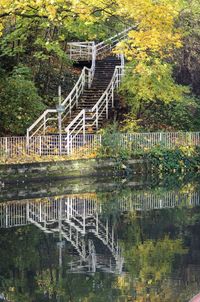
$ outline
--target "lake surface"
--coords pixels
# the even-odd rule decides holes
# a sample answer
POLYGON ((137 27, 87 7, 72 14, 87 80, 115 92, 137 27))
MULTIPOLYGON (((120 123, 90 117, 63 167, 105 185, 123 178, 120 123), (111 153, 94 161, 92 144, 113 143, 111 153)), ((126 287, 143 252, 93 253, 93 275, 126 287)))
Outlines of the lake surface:
POLYGON ((86 192, 79 194, 67 194, 49 197, 31 198, 24 197, 19 200, 19 195, 12 200, 0 202, 0 301, 19 302, 80 302, 110 301, 123 302, 129 301, 146 302, 187 302, 200 291, 200 187, 198 181, 190 181, 182 182, 175 178, 170 182, 155 185, 131 186, 115 186, 115 189, 104 190, 104 192, 86 192))

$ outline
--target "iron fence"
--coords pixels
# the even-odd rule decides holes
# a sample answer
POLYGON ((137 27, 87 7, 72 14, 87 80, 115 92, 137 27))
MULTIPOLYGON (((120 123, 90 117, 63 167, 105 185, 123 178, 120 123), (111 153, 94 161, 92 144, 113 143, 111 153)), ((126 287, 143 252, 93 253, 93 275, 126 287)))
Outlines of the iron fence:
POLYGON ((129 133, 125 134, 121 133, 106 138, 102 135, 98 134, 74 135, 75 136, 62 135, 60 140, 60 135, 37 136, 31 137, 28 141, 26 136, 10 137, 0 137, 0 157, 12 157, 16 156, 19 157, 25 155, 52 156, 57 155, 74 155, 79 156, 88 155, 96 152, 100 147, 103 148, 113 144, 117 145, 121 148, 134 151, 137 150, 148 150, 156 146, 162 146, 166 148, 172 148, 180 146, 200 146, 200 132, 158 132, 154 133, 129 133))

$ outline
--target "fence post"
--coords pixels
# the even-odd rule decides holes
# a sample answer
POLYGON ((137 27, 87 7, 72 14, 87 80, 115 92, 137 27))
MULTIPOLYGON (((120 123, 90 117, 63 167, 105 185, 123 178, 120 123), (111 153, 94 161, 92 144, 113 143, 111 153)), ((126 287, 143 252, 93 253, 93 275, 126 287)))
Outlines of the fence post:
POLYGON ((29 154, 29 149, 30 145, 29 147, 30 141, 29 133, 27 130, 26 141, 26 153, 29 154))
POLYGON ((39 154, 41 157, 42 153, 42 139, 40 135, 39 137, 39 154))
POLYGON ((71 154, 70 153, 69 140, 70 139, 69 130, 67 132, 67 155, 71 154))
POLYGON ((6 156, 10 155, 8 153, 8 137, 6 137, 5 140, 5 150, 6 156))
POLYGON ((163 136, 162 132, 160 132, 160 133, 160 143, 162 146, 163 136))
POLYGON ((193 133, 189 132, 189 136, 188 141, 189 139, 188 145, 190 146, 194 145, 192 143, 192 134, 193 133))

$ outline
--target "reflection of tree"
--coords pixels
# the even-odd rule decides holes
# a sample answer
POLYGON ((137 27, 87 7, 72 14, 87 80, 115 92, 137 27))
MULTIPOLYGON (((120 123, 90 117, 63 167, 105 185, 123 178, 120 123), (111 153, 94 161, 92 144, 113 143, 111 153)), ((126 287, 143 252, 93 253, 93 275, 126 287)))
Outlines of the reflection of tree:
MULTIPOLYGON (((173 240, 166 236, 164 238, 156 241, 154 240, 147 240, 143 243, 139 243, 135 246, 134 244, 132 247, 129 244, 129 250, 125 244, 125 252, 126 266, 129 273, 130 274, 118 277, 117 285, 121 290, 126 297, 131 296, 131 292, 135 299, 134 301, 140 302, 147 301, 162 301, 169 302, 175 300, 167 300, 167 294, 171 295, 170 288, 167 287, 165 283, 168 277, 170 277, 175 259, 177 255, 182 255, 186 253, 186 249, 183 248, 183 244, 181 240, 173 240), (131 291, 134 287, 134 293, 131 291)), ((174 296, 170 296, 171 298, 174 296)))
POLYGON ((190 293, 197 291, 198 283, 194 283, 191 278, 185 287, 184 279, 186 265, 183 261, 187 256, 182 256, 188 252, 187 245, 189 238, 194 238, 195 234, 196 224, 199 220, 199 208, 193 208, 189 209, 181 207, 173 209, 156 210, 144 212, 133 211, 125 214, 121 223, 122 242, 124 253, 126 268, 130 275, 126 275, 118 277, 117 287, 120 288, 124 296, 129 297, 130 301, 144 302, 169 302, 174 301, 179 302, 188 301, 192 294, 190 293), (179 272, 176 270, 179 266, 179 272), (181 268, 181 261, 183 266, 181 268))
POLYGON ((181 240, 172 240, 167 237, 163 237, 165 238, 156 241, 152 240, 148 240, 143 243, 140 243, 125 251, 125 255, 128 270, 135 281, 135 286, 136 294, 138 301, 140 301, 139 297, 151 296, 151 288, 157 287, 158 288, 162 282, 172 271, 172 267, 176 255, 183 255, 186 251, 183 247, 181 240))
POLYGON ((148 284, 154 284, 161 280, 171 272, 173 262, 175 255, 180 255, 184 253, 183 245, 181 240, 172 240, 167 237, 163 239, 155 241, 151 240, 148 240, 131 248, 129 251, 125 252, 127 259, 127 263, 128 271, 142 282, 146 282, 148 284))

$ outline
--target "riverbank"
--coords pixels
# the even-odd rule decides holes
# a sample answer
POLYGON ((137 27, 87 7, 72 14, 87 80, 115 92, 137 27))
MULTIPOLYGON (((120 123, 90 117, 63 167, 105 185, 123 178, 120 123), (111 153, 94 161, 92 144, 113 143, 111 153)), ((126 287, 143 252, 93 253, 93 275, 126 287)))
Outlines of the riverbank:
POLYGON ((105 177, 121 175, 120 176, 131 174, 131 175, 138 174, 142 175, 147 174, 149 168, 146 162, 142 159, 129 159, 122 162, 115 159, 104 159, 91 159, 71 160, 52 162, 17 164, 7 165, 0 165, 0 181, 2 182, 13 183, 17 181, 26 183, 31 181, 42 181, 52 179, 57 179, 62 178, 68 179, 90 177, 105 177))

